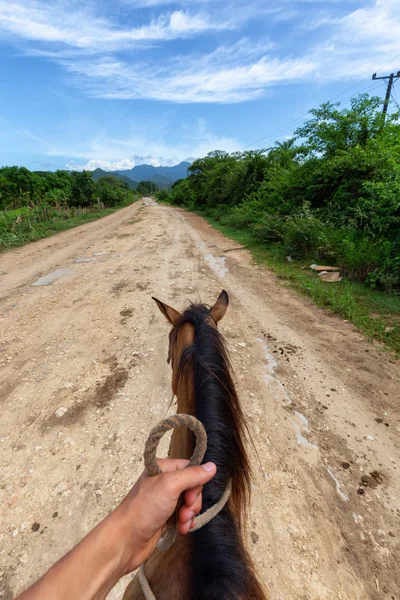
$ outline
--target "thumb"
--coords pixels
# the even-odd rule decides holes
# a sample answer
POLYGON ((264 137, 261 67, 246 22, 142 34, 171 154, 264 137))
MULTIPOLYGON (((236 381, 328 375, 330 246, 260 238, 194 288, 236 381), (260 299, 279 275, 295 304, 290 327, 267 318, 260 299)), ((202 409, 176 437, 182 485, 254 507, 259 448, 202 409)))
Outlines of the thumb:
POLYGON ((199 466, 194 466, 171 472, 165 474, 170 480, 172 491, 178 496, 186 490, 205 484, 213 478, 216 472, 216 464, 209 462, 199 466))

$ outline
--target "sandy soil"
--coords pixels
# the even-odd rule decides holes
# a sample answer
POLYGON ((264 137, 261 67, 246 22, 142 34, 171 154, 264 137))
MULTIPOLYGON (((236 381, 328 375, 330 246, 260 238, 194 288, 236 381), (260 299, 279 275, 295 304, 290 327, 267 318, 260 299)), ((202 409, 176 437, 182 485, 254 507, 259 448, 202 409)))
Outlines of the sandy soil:
MULTIPOLYGON (((400 366, 390 356, 365 340, 351 325, 325 313, 289 291, 267 269, 254 266, 246 250, 225 251, 237 246, 195 215, 145 201, 97 221, 0 255, 0 386, 1 411, 0 438, 0 599, 9 600, 35 579, 118 503, 142 469, 142 449, 148 430, 168 412, 170 397, 170 370, 166 363, 168 326, 150 298, 152 294, 180 309, 189 300, 213 301, 223 287, 230 293, 231 307, 220 328, 228 340, 239 391, 255 445, 251 452, 254 471, 252 506, 248 519, 248 544, 261 576, 270 588, 272 600, 332 600, 399 599, 400 579, 400 491, 399 410, 400 366), (58 269, 70 270, 48 286, 31 286, 40 277, 58 269)), ((122 581, 109 596, 113 600, 121 597, 122 581)))

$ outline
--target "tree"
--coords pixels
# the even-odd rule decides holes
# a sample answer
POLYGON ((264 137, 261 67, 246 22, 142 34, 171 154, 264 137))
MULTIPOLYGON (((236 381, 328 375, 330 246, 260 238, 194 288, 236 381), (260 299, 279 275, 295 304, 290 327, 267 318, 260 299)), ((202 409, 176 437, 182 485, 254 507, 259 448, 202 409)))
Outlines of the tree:
POLYGON ((94 196, 96 190, 96 186, 91 172, 87 171, 80 172, 71 172, 71 192, 69 204, 72 206, 86 207, 93 204, 94 196))
POLYGON ((150 181, 140 181, 138 185, 137 190, 140 194, 145 195, 151 195, 151 193, 156 191, 157 187, 155 184, 150 181))
POLYGON ((99 179, 97 183, 97 194, 100 200, 106 206, 110 207, 122 204, 129 194, 128 191, 128 184, 111 175, 107 175, 99 179))
POLYGON ((342 109, 337 105, 327 103, 311 111, 311 119, 295 133, 300 137, 279 142, 267 150, 229 153, 216 151, 194 161, 188 170, 188 178, 173 184, 170 197, 172 203, 185 205, 192 209, 201 209, 214 219, 226 225, 248 230, 264 243, 281 243, 284 252, 298 258, 309 258, 313 260, 334 260, 348 276, 390 288, 400 284, 400 127, 397 114, 390 115, 384 123, 381 111, 382 100, 362 95, 352 99, 350 108, 342 109))
POLYGON ((4 167, 0 169, 0 199, 1 205, 16 208, 29 204, 35 197, 36 189, 41 178, 37 178, 34 174, 24 167, 13 166, 11 167, 4 167))
MULTIPOLYGON (((305 145, 309 153, 316 155, 330 156, 341 150, 346 150, 357 145, 365 146, 368 141, 380 135, 385 126, 385 121, 380 109, 383 101, 378 97, 370 97, 366 94, 361 94, 351 100, 351 107, 348 109, 338 110, 340 103, 334 104, 329 102, 322 105, 318 108, 310 111, 314 118, 307 121, 305 125, 296 131, 296 135, 306 140, 305 145)), ((397 121, 398 113, 389 116, 386 123, 389 125, 397 121)))

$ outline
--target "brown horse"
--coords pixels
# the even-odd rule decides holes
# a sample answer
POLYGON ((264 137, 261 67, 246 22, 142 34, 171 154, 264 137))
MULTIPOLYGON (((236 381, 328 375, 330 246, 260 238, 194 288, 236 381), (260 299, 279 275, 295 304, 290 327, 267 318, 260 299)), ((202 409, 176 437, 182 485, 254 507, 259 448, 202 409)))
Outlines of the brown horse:
MULTIPOLYGON (((229 300, 226 292, 222 291, 214 306, 210 308, 202 304, 192 305, 182 313, 154 298, 158 306, 172 326, 169 338, 169 357, 172 368, 172 389, 177 398, 177 411, 194 415, 204 424, 208 437, 208 446, 204 460, 217 463, 217 475, 203 488, 203 509, 207 509, 220 499, 228 484, 232 481, 232 492, 227 505, 212 521, 197 531, 185 536, 179 534, 173 546, 166 552, 155 551, 146 565, 146 574, 152 590, 157 600, 267 600, 267 595, 257 579, 249 556, 244 546, 242 534, 242 523, 249 497, 250 479, 250 467, 244 444, 245 430, 244 418, 232 379, 224 340, 216 326, 226 313, 229 300)), ((194 448, 194 436, 190 430, 180 428, 173 431, 169 454, 171 458, 190 458, 194 448)), ((144 596, 137 577, 127 587, 123 600, 143 600, 144 596)))

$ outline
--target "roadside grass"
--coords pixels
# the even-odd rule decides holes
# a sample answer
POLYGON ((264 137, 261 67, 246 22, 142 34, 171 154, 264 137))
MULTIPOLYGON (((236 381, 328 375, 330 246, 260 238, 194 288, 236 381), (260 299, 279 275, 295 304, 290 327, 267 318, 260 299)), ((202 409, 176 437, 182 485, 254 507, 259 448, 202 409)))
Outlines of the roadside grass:
POLYGON ((2 217, 3 213, 0 210, 0 251, 5 251, 17 247, 22 246, 28 243, 51 236, 58 233, 93 221, 109 215, 129 205, 127 203, 119 206, 89 212, 77 210, 75 215, 66 217, 63 213, 48 220, 37 222, 25 222, 13 229, 5 226, 6 219, 2 217))
POLYGON ((279 246, 267 247, 259 242, 249 233, 230 227, 222 225, 201 211, 195 213, 206 219, 213 227, 250 250, 258 264, 267 264, 287 286, 310 298, 319 306, 327 309, 354 324, 368 338, 382 343, 386 347, 400 356, 400 295, 372 289, 363 284, 349 281, 344 279, 340 282, 330 283, 322 281, 316 273, 309 269, 310 262, 306 263, 297 261, 289 262, 279 246))

